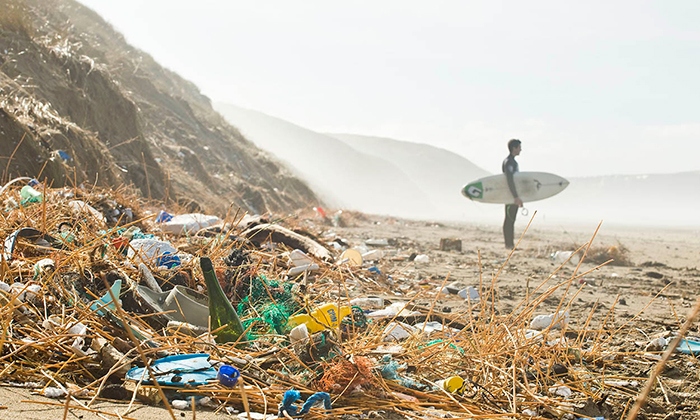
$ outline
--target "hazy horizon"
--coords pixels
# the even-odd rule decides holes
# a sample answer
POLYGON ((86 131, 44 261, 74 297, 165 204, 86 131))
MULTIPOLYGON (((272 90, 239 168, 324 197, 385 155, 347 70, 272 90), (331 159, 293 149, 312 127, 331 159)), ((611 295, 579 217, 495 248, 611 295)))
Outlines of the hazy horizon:
POLYGON ((695 110, 700 83, 695 74, 698 64, 700 2, 592 2, 577 4, 549 1, 527 2, 418 2, 392 1, 339 4, 319 1, 250 3, 214 1, 192 2, 153 0, 146 2, 81 0, 123 33, 128 42, 152 55, 157 61, 195 83, 210 99, 257 110, 320 132, 352 133, 428 144, 457 153, 490 172, 497 172, 507 152, 506 141, 514 137, 523 140, 523 152, 519 160, 522 170, 554 172, 568 177, 619 174, 672 173, 700 170, 695 158, 700 152, 700 118, 695 110))

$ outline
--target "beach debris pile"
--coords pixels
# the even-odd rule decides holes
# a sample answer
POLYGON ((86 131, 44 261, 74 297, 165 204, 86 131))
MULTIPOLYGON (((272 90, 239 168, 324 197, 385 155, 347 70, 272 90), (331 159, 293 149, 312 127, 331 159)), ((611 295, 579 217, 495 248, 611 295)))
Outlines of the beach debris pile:
MULTIPOLYGON (((667 336, 636 344, 616 338, 624 329, 599 316, 573 320, 567 312, 573 294, 565 294, 556 313, 544 313, 537 306, 557 290, 570 287, 577 274, 564 281, 545 277, 539 287, 511 313, 498 313, 495 277, 455 286, 446 279, 421 283, 402 276, 402 269, 431 263, 429 256, 393 239, 368 238, 362 243, 352 243, 332 230, 341 222, 319 223, 318 218, 290 217, 284 220, 236 213, 218 216, 183 213, 144 200, 128 192, 90 188, 50 188, 37 181, 18 180, 5 185, 0 192, 0 236, 5 241, 0 264, 0 385, 29 387, 42 396, 65 399, 57 403, 88 409, 97 401, 105 399, 128 401, 127 410, 139 403, 165 406, 169 411, 199 409, 236 414, 288 417, 387 418, 442 418, 480 416, 566 418, 620 418, 632 404, 644 379, 627 375, 633 365, 637 372, 647 372, 670 341, 667 336), (466 310, 447 311, 437 304, 447 299, 463 300, 466 310)), ((351 223, 351 212, 337 213, 343 224, 351 223)), ((440 246, 459 251, 456 240, 448 246, 440 246)))

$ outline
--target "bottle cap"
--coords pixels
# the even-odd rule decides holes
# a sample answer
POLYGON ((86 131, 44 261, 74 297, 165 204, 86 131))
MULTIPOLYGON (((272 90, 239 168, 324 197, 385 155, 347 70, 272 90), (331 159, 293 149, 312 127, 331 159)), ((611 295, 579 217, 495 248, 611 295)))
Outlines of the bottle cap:
POLYGON ((233 387, 235 386, 240 375, 239 371, 235 368, 229 365, 222 365, 219 369, 217 376, 220 384, 227 387, 233 387))

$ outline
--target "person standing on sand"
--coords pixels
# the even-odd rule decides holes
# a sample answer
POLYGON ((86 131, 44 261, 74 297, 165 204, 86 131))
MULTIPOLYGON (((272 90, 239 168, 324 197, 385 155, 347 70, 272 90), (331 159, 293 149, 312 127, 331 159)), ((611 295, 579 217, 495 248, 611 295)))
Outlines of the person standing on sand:
POLYGON ((509 154, 502 164, 502 171, 506 176, 507 182, 510 190, 514 198, 514 204, 506 204, 505 209, 505 218, 503 226, 503 230, 506 248, 510 250, 514 249, 514 224, 516 219, 518 208, 523 206, 523 202, 519 197, 514 182, 513 175, 520 170, 518 164, 514 158, 519 155, 521 151, 521 141, 517 139, 511 139, 508 143, 509 154))

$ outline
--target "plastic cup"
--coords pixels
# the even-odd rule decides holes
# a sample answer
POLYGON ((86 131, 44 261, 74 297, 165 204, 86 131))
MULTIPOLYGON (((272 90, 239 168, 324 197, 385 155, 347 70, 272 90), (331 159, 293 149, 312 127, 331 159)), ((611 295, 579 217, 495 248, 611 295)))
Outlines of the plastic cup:
POLYGON ((219 369, 217 376, 220 384, 226 387, 231 388, 235 386, 240 375, 239 371, 235 368, 229 365, 222 365, 219 369))

